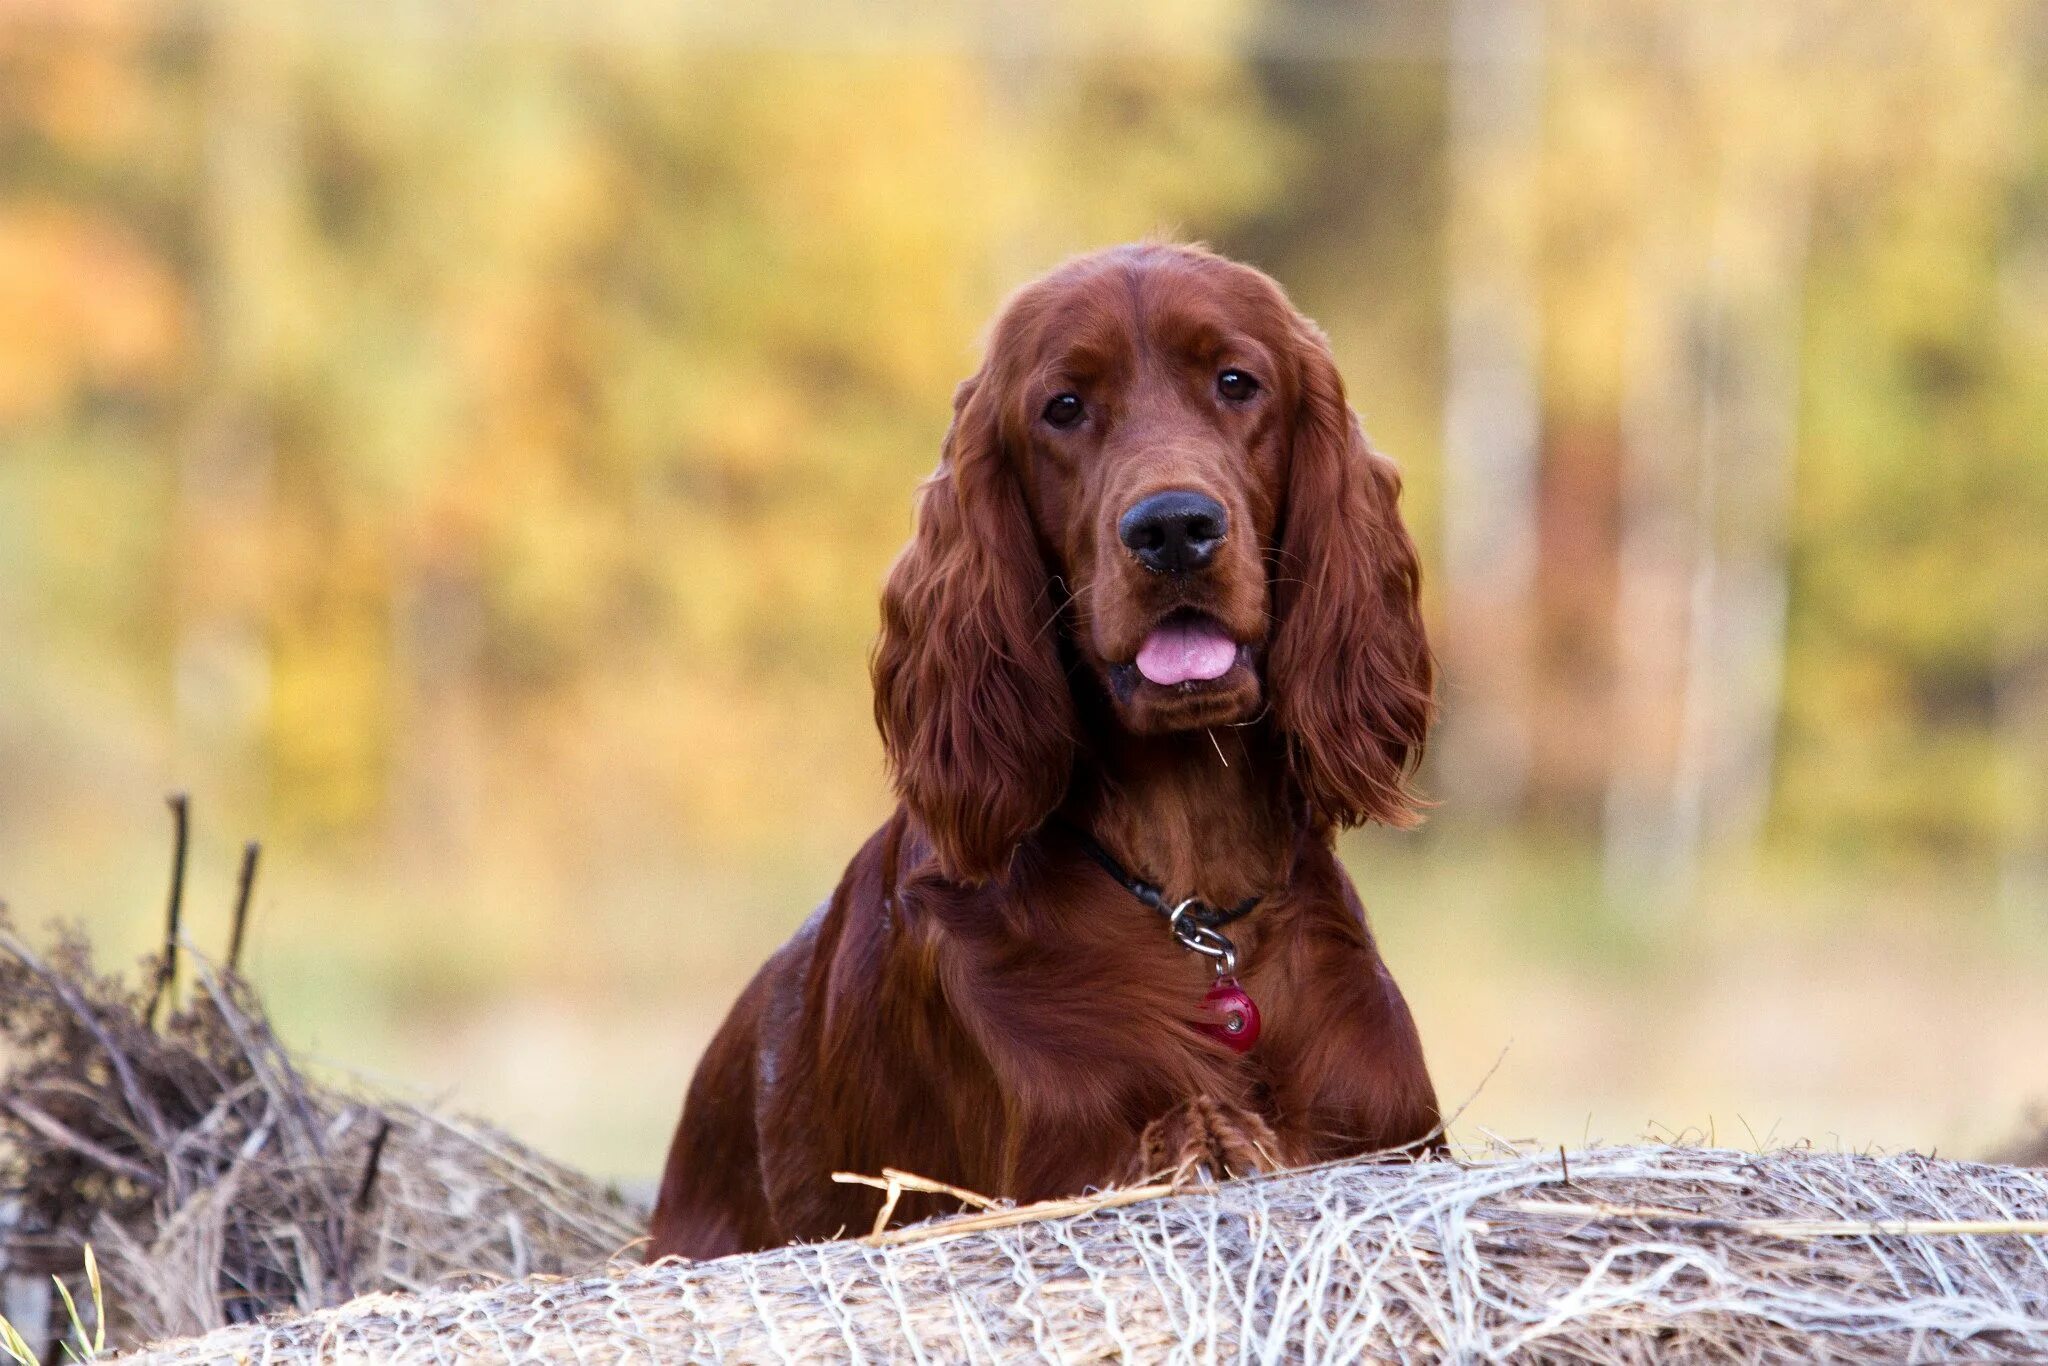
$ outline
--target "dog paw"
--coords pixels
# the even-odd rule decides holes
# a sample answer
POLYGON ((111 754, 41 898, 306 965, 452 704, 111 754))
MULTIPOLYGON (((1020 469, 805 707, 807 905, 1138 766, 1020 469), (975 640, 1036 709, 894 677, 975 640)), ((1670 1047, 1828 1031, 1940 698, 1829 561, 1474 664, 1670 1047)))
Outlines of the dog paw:
POLYGON ((1286 1166, 1276 1134, 1263 1119, 1245 1109, 1199 1096, 1149 1123, 1141 1134, 1131 1173, 1133 1180, 1212 1181, 1286 1166))

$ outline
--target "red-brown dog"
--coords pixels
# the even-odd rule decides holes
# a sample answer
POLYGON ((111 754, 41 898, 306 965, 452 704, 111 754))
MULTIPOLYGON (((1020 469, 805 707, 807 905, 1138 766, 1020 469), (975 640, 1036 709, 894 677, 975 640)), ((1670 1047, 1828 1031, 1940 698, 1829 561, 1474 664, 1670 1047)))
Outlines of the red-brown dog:
MULTIPOLYGON (((652 1227, 651 1254, 704 1258, 868 1228, 880 1196, 831 1175, 894 1167, 1018 1201, 1066 1195, 1192 1161, 1243 1171, 1429 1142, 1439 1114, 1415 1029, 1331 845, 1338 827, 1413 819, 1406 782, 1432 716, 1432 664, 1417 606, 1417 556, 1397 513, 1398 474, 1366 445, 1323 336, 1264 274, 1195 248, 1147 243, 1081 257, 1021 291, 1000 316, 981 372, 960 387, 938 471, 923 487, 915 536, 888 578, 873 669, 876 713, 902 804, 853 860, 835 894, 748 986, 699 1065, 670 1154, 652 1227)), ((940 1201, 906 1197, 902 1220, 939 1212, 940 1201)))

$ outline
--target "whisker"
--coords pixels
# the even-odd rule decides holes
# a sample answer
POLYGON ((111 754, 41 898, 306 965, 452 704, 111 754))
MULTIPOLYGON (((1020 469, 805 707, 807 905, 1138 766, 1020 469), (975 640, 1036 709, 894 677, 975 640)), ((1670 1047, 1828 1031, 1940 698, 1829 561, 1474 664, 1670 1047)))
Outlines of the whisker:
POLYGON ((1213 728, 1205 728, 1205 732, 1210 739, 1221 762, 1226 769, 1230 767, 1229 763, 1217 738, 1214 734, 1213 728))
POLYGON ((1062 613, 1079 596, 1060 574, 1049 575, 1046 587, 1041 594, 1041 598, 1051 593, 1055 585, 1062 596, 1054 605, 1052 611, 1034 635, 1034 642, 1059 622, 1062 613))
POLYGON ((1058 623, 1066 607, 1065 602, 1056 605, 1035 633, 1033 638, 1034 642, 1042 637, 1058 623))

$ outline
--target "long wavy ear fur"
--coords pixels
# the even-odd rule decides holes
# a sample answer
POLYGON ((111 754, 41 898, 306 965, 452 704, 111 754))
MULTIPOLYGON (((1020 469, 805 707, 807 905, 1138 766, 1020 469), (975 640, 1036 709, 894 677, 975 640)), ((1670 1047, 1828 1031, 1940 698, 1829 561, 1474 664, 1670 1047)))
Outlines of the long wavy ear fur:
POLYGON ((1398 514, 1400 479, 1395 467, 1370 449, 1346 396, 1325 337, 1307 320, 1299 320, 1298 352, 1303 368, 1276 582, 1277 629, 1268 664, 1277 727, 1285 741, 1291 771, 1313 822, 1342 828, 1372 821, 1401 826, 1414 824, 1416 800, 1408 784, 1434 714, 1434 667, 1419 609, 1419 567, 1415 547, 1398 514))
POLYGON ((1050 581, 1016 477, 1001 456, 992 385, 979 376, 960 386, 939 469, 921 489, 914 536, 889 575, 882 599, 882 630, 871 661, 877 719, 899 796, 924 828, 946 877, 977 883, 1002 873, 1021 839, 1045 819, 1065 794, 1075 752, 1073 704, 1058 648, 1050 581))

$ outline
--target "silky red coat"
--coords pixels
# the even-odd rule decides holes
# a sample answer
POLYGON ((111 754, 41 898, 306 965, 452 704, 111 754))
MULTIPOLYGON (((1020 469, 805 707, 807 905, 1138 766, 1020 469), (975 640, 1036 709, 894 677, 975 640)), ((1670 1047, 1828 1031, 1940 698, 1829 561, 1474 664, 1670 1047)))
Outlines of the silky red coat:
MULTIPOLYGON (((868 1229, 881 1196, 831 1176, 894 1167, 1017 1201, 1074 1194, 1193 1160, 1233 1171, 1429 1145, 1439 1112, 1411 1015, 1375 947, 1359 899, 1331 849, 1339 827, 1413 820, 1409 780, 1432 716, 1432 663, 1417 605, 1417 556, 1397 511, 1399 476, 1364 440, 1323 336, 1264 274, 1197 248, 1145 243, 1079 257, 1018 293, 999 316, 981 372, 960 387, 939 468, 922 490, 914 537, 889 576, 873 665, 876 713, 901 802, 852 861, 835 893, 749 984, 699 1064, 670 1153, 652 1226, 651 1255, 703 1258, 868 1229), (1258 909, 1228 929, 1264 1024, 1256 1046, 1241 1056, 1198 1029, 1213 971, 1080 847, 1079 828, 1166 895, 1230 907, 1257 893, 1258 909), (1124 546, 1118 521, 1146 497, 1189 490, 1221 505, 1229 527, 1205 566, 1157 573, 1124 546), (1169 619, 1227 635, 1238 654, 1220 678, 1159 685, 1134 666, 1147 636, 1169 619)), ((940 1212, 942 1201, 906 1196, 898 1223, 940 1212)))

